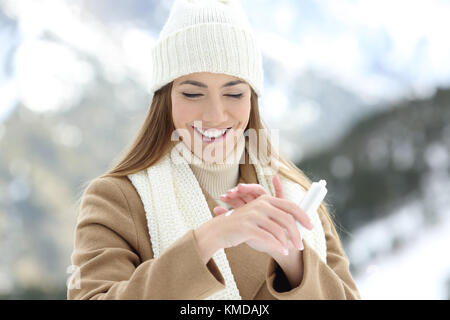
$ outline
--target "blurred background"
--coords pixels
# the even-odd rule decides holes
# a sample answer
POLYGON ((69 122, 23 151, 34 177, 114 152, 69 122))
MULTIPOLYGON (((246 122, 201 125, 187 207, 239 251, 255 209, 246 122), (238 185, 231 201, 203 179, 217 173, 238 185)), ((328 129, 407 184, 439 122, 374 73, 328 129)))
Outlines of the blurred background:
MULTIPOLYGON (((339 234, 351 263, 351 271, 364 299, 450 299, 450 293, 450 153, 450 18, 450 0, 413 1, 309 0, 241 0, 263 50, 265 95, 260 100, 261 114, 270 127, 280 130, 282 150, 313 180, 326 179, 329 192, 327 196, 339 234)), ((77 201, 84 190, 84 182, 104 173, 136 134, 143 121, 150 103, 147 88, 151 67, 149 52, 168 16, 173 0, 156 1, 142 0, 0 0, 0 299, 66 299, 66 282, 70 274, 70 258, 77 215, 77 201)))

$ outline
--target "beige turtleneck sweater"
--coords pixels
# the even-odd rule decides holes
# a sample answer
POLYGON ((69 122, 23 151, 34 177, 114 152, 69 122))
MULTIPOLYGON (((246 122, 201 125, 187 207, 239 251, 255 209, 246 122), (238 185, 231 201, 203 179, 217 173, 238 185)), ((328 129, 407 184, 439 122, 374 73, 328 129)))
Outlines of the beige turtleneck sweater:
POLYGON ((245 140, 245 136, 242 135, 239 139, 230 153, 228 153, 222 163, 208 162, 199 158, 196 154, 192 152, 186 144, 182 142, 180 144, 183 150, 180 153, 187 161, 190 167, 197 179, 201 187, 222 206, 228 209, 231 207, 219 199, 220 195, 225 194, 230 189, 236 186, 239 180, 239 163, 244 160, 245 140))

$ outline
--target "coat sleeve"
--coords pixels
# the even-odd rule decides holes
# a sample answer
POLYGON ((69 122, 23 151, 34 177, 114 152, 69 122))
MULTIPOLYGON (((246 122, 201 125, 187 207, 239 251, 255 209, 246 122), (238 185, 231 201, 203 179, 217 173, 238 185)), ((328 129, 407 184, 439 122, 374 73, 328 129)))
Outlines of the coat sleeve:
POLYGON ((276 261, 272 258, 268 266, 266 276, 266 285, 260 293, 266 297, 263 299, 276 299, 281 300, 326 299, 330 300, 347 299, 361 299, 359 292, 349 270, 349 261, 341 245, 340 241, 332 231, 330 223, 325 216, 319 215, 325 233, 327 249, 327 263, 324 263, 314 249, 304 239, 303 261, 304 269, 302 282, 296 287, 291 288, 289 283, 281 268, 276 261))
POLYGON ((83 196, 75 232, 74 247, 71 258, 73 267, 77 270, 78 276, 77 282, 72 281, 68 287, 67 299, 202 299, 220 290, 225 288, 225 282, 213 258, 207 264, 203 263, 193 229, 189 230, 186 234, 178 239, 157 258, 141 261, 135 225, 126 198, 117 184, 106 177, 96 179, 90 183, 83 196))

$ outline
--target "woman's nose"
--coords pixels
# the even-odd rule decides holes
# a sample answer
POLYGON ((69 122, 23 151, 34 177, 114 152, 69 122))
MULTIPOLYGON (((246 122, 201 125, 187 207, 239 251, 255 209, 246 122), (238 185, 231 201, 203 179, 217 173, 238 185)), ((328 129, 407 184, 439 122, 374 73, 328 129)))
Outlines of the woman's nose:
POLYGON ((220 102, 215 101, 217 102, 212 102, 204 111, 203 116, 202 118, 204 122, 208 123, 217 124, 225 123, 226 121, 226 113, 225 106, 220 102))

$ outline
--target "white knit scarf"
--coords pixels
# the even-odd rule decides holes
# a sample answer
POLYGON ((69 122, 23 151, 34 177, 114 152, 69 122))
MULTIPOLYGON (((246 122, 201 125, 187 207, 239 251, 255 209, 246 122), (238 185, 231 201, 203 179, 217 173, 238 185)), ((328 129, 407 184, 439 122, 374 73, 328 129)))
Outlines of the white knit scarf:
MULTIPOLYGON (((184 235, 191 229, 196 229, 202 224, 213 218, 204 195, 196 178, 186 160, 178 152, 174 147, 171 152, 167 154, 156 164, 144 170, 128 176, 136 189, 142 201, 146 213, 147 223, 155 259, 159 257, 171 244, 184 235)), ((242 300, 224 250, 222 247, 212 256, 225 280, 226 288, 209 296, 205 300, 242 300)), ((317 211, 311 218, 314 228, 310 231, 305 228, 302 237, 318 254, 321 259, 326 263, 326 247, 325 236, 317 211)), ((275 196, 275 191, 271 182, 273 175, 266 172, 273 172, 270 167, 262 167, 252 149, 246 143, 246 148, 249 154, 250 163, 254 165, 258 181, 270 195, 275 196)), ((305 194, 305 190, 299 185, 279 175, 282 185, 285 198, 299 204, 305 194)))

